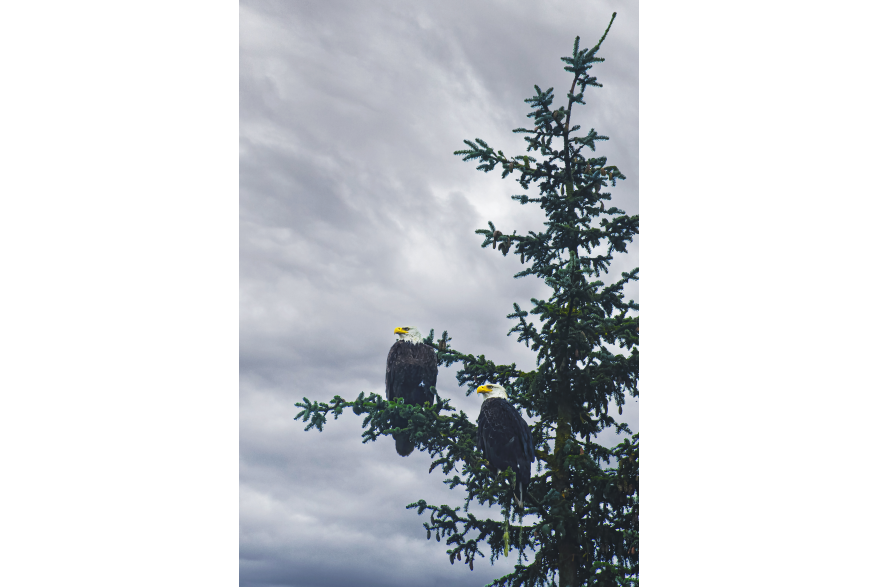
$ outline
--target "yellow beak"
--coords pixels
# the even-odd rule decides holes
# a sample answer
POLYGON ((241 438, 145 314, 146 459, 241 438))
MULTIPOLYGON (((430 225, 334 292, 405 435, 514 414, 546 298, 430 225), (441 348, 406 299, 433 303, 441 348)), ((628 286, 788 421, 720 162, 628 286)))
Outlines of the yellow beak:
POLYGON ((491 390, 491 388, 485 385, 484 385, 477 387, 477 393, 489 393, 491 390))
POLYGON ((394 331, 394 334, 406 334, 407 331, 401 327, 397 327, 394 331))

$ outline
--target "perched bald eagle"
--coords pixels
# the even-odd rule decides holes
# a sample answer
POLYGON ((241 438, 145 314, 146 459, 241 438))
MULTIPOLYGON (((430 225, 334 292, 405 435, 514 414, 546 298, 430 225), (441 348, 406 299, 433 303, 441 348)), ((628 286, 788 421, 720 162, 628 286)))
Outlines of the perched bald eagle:
POLYGON ((489 464, 488 468, 495 474, 510 467, 516 473, 516 484, 513 494, 520 507, 523 507, 523 497, 530 479, 530 465, 535 459, 534 445, 529 427, 521 415, 508 401, 505 389, 500 385, 486 384, 477 388, 477 393, 485 394, 477 424, 477 448, 482 451, 489 464))
MULTIPOLYGON (((388 355, 385 381, 387 400, 403 398, 406 404, 422 405, 427 401, 433 401, 433 395, 430 388, 436 385, 438 371, 436 353, 432 348, 422 342, 422 337, 416 327, 398 327, 393 332, 401 337, 391 348, 388 355)), ((414 450, 414 444, 406 433, 394 434, 397 453, 402 456, 408 456, 414 450)), ((405 428, 408 424, 408 420, 395 415, 392 421, 393 427, 405 428)))

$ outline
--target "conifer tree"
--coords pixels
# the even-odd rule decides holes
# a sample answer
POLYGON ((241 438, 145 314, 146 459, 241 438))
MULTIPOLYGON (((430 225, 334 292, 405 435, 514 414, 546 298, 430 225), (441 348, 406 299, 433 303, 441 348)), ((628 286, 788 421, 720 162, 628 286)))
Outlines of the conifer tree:
POLYGON ((591 49, 580 49, 577 36, 571 56, 562 58, 573 78, 565 105, 555 108, 553 89, 540 90, 530 99, 532 125, 512 131, 525 135, 527 154, 509 157, 477 138, 456 154, 479 163, 477 169, 488 172, 500 167, 503 178, 513 176, 525 190, 538 187, 539 196, 514 195, 521 205, 537 204, 547 217, 544 232, 503 233, 492 223, 476 232, 484 236, 481 247, 519 256, 524 267, 515 277, 536 276, 551 288, 549 300, 532 299, 529 312, 514 303, 512 334, 536 354, 537 369, 526 371, 453 349, 447 331, 436 341, 432 330, 425 342, 437 350, 440 365, 462 364, 456 378, 468 395, 487 382, 505 386, 510 402, 529 417, 538 460, 521 510, 512 499, 513 472, 509 469, 493 477, 475 444, 476 424, 437 394, 435 404, 405 405, 403 400, 388 401, 374 393, 348 402, 336 395, 328 404, 302 399, 299 417, 321 431, 330 413, 337 418, 346 407, 363 416, 364 442, 402 431, 409 434, 417 449, 428 452, 433 459, 429 472, 440 467, 450 488, 465 488, 465 507, 433 506, 422 500, 408 505, 419 514, 430 513, 425 526, 427 539, 444 540, 451 564, 459 560, 470 567, 488 551, 491 562, 516 550, 518 562, 513 572, 492 582, 493 586, 638 585, 638 435, 628 436, 614 448, 595 443, 594 437, 608 426, 627 436, 631 430, 608 414, 613 402, 621 415, 626 392, 638 397, 638 304, 624 298, 624 285, 637 278, 638 268, 610 284, 603 283, 615 254, 624 253, 638 231, 638 217, 606 205, 612 195, 604 189, 626 177, 603 157, 590 156, 599 141, 608 140, 592 129, 584 134, 571 122, 573 106, 584 105, 584 90, 601 86, 589 72, 594 64, 605 61, 596 55, 613 22, 591 49), (472 501, 499 507, 505 520, 479 519, 467 510, 472 501), (392 428, 391 420, 395 413, 409 420, 407 428, 392 428))

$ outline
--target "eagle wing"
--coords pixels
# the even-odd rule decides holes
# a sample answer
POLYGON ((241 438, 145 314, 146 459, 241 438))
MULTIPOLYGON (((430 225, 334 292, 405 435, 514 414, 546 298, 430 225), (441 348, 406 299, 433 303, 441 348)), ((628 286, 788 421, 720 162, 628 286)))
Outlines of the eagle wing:
POLYGON ((385 382, 385 393, 388 400, 399 398, 404 398, 406 404, 421 404, 433 398, 429 388, 436 385, 438 370, 436 352, 426 344, 397 341, 391 348, 388 355, 385 382))
POLYGON ((490 398, 484 400, 478 420, 477 446, 485 456, 493 469, 500 471, 509 467, 528 478, 530 469, 529 464, 535 460, 535 454, 532 437, 529 427, 518 411, 507 400, 500 398, 490 398))

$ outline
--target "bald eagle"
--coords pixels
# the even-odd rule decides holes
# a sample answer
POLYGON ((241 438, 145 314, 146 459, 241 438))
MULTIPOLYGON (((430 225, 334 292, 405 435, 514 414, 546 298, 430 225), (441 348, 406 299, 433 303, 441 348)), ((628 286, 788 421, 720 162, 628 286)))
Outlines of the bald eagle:
POLYGON ((529 427, 518 411, 508 401, 505 389, 500 385, 486 384, 477 388, 477 393, 485 395, 477 422, 477 447, 485 456, 489 464, 488 468, 494 474, 510 467, 516 473, 516 485, 512 493, 521 508, 523 506, 523 497, 530 479, 530 465, 535 459, 534 445, 529 427))
MULTIPOLYGON (((436 353, 432 348, 422 342, 422 337, 416 327, 398 327, 393 332, 401 337, 391 348, 388 355, 385 381, 387 400, 403 398, 407 405, 422 405, 427 401, 433 401, 433 395, 430 388, 436 385, 438 371, 436 353)), ((415 448, 407 433, 402 432, 394 435, 397 453, 402 456, 408 456, 415 448)), ((393 415, 392 426, 402 428, 408 425, 407 419, 393 415)))

